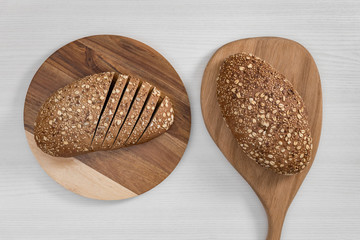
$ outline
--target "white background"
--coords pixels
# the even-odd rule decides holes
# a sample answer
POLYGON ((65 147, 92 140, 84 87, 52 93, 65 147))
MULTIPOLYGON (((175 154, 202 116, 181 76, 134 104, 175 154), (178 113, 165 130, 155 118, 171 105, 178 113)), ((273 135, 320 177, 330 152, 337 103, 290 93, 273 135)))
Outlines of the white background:
POLYGON ((264 239, 267 231, 266 215, 260 202, 250 187, 225 159, 208 134, 202 119, 200 104, 200 89, 203 70, 214 51, 227 42, 243 38, 262 36, 278 36, 292 39, 304 45, 312 54, 317 64, 322 80, 324 108, 322 136, 317 157, 309 174, 289 210, 284 224, 282 239, 360 239, 360 19, 360 1, 354 0, 340 1, 307 0, 295 1, 284 0, 262 1, 194 1, 98 1, 0 0, 0 129, 0 239, 152 239, 156 240, 181 239, 264 239), (192 127, 190 141, 182 160, 172 174, 156 188, 131 200, 107 202, 88 199, 69 192, 49 178, 40 167, 28 147, 23 130, 23 104, 28 85, 36 71, 45 59, 58 48, 69 42, 82 37, 97 34, 117 34, 137 39, 151 46, 165 56, 175 68, 185 84, 190 98, 192 114, 192 127))

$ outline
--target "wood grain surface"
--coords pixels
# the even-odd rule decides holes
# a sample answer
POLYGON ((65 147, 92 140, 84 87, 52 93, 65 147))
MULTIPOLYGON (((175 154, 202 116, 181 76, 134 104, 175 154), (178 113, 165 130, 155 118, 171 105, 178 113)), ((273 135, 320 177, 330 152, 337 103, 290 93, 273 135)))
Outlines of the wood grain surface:
POLYGON ((203 77, 201 91, 201 104, 203 117, 207 128, 211 136, 224 155, 237 171, 241 174, 254 190, 260 199, 266 211, 268 218, 268 240, 276 240, 280 239, 281 231, 287 210, 308 172, 314 160, 317 150, 320 138, 322 119, 322 92, 320 79, 316 64, 308 51, 298 43, 287 39, 272 37, 261 37, 240 40, 229 43, 217 50, 210 60, 205 70, 203 77), (287 77, 302 97, 307 108, 309 116, 309 123, 313 140, 313 149, 310 164, 302 173, 291 176, 278 175, 258 165, 244 154, 231 132, 227 127, 222 115, 216 99, 216 79, 219 73, 219 69, 225 58, 229 56, 241 52, 245 52, 252 53, 268 62, 287 77))
POLYGON ((186 90, 179 76, 167 60, 152 48, 138 41, 124 37, 112 35, 97 35, 83 38, 72 42, 64 46, 51 55, 41 66, 33 78, 26 96, 24 111, 24 125, 28 141, 35 156, 42 167, 54 180, 71 191, 87 197, 104 200, 126 199, 143 193, 153 188, 165 179, 175 168, 183 155, 189 138, 191 121, 189 101, 186 90), (78 79, 88 75, 107 71, 113 71, 133 75, 141 78, 160 89, 164 95, 169 96, 174 105, 175 117, 173 126, 164 134, 146 143, 117 150, 109 151, 101 151, 82 155, 68 159, 52 157, 43 153, 37 148, 33 138, 34 123, 39 109, 44 101, 56 90, 78 79))

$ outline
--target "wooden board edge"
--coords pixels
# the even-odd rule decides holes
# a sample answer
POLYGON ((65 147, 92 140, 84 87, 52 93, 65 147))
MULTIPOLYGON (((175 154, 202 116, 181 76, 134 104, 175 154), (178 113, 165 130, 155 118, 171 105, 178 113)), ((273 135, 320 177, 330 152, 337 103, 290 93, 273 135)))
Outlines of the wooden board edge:
POLYGON ((25 130, 25 134, 31 150, 36 158, 40 165, 48 175, 58 183, 68 190, 85 197, 100 200, 118 200, 130 198, 137 196, 135 193, 88 166, 75 158, 63 158, 53 157, 46 154, 39 149, 36 144, 32 133, 25 130))

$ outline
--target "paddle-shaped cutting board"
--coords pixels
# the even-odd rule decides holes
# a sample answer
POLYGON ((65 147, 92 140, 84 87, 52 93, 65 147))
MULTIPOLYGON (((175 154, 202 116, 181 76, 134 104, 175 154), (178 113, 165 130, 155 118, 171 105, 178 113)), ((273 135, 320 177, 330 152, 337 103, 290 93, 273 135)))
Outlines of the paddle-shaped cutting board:
POLYGON ((286 212, 308 172, 313 162, 318 147, 320 136, 322 120, 322 94, 319 74, 315 63, 311 55, 303 46, 296 42, 287 39, 272 37, 262 37, 239 40, 229 43, 217 50, 210 60, 205 70, 203 77, 201 91, 201 104, 203 117, 207 128, 211 136, 217 145, 228 160, 252 187, 260 199, 267 213, 269 226, 267 239, 280 239, 281 231, 286 212), (301 174, 290 176, 278 175, 260 166, 246 156, 227 127, 223 118, 217 101, 216 92, 216 79, 219 73, 219 69, 224 60, 229 56, 241 52, 252 53, 268 62, 280 72, 285 75, 302 97, 305 103, 309 116, 309 121, 313 142, 313 149, 310 163, 301 174))
POLYGON ((180 78, 174 69, 166 59, 152 48, 136 40, 124 37, 112 35, 98 35, 79 39, 64 46, 51 55, 41 66, 31 81, 26 97, 24 111, 24 124, 26 135, 31 149, 41 166, 54 180, 69 190, 86 197, 104 200, 111 200, 124 199, 136 196, 150 190, 164 180, 176 167, 184 152, 189 138, 191 121, 189 101, 186 90, 180 78), (168 96, 173 103, 175 116, 173 125, 166 133, 146 143, 112 151, 102 151, 86 154, 71 158, 60 158, 52 157, 42 152, 37 146, 33 138, 34 124, 38 111, 43 102, 56 90, 76 80, 85 76, 106 71, 112 71, 130 74, 139 77, 160 89, 164 95, 168 96))

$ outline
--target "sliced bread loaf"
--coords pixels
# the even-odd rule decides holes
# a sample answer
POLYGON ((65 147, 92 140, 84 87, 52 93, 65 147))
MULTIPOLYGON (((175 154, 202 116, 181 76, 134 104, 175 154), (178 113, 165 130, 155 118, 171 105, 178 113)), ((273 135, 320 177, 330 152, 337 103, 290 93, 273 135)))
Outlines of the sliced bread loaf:
MULTIPOLYGON (((49 155, 63 157, 71 157, 93 151, 116 149, 133 144, 137 144, 140 137, 148 126, 151 119, 161 106, 158 103, 160 97, 160 91, 147 82, 141 80, 133 76, 122 74, 116 74, 112 72, 106 72, 85 77, 72 83, 57 91, 47 99, 40 109, 35 123, 34 136, 36 142, 40 149, 49 155), (128 141, 131 136, 131 143, 128 141)), ((145 135, 147 141, 164 132, 160 130, 157 134, 145 135)))

